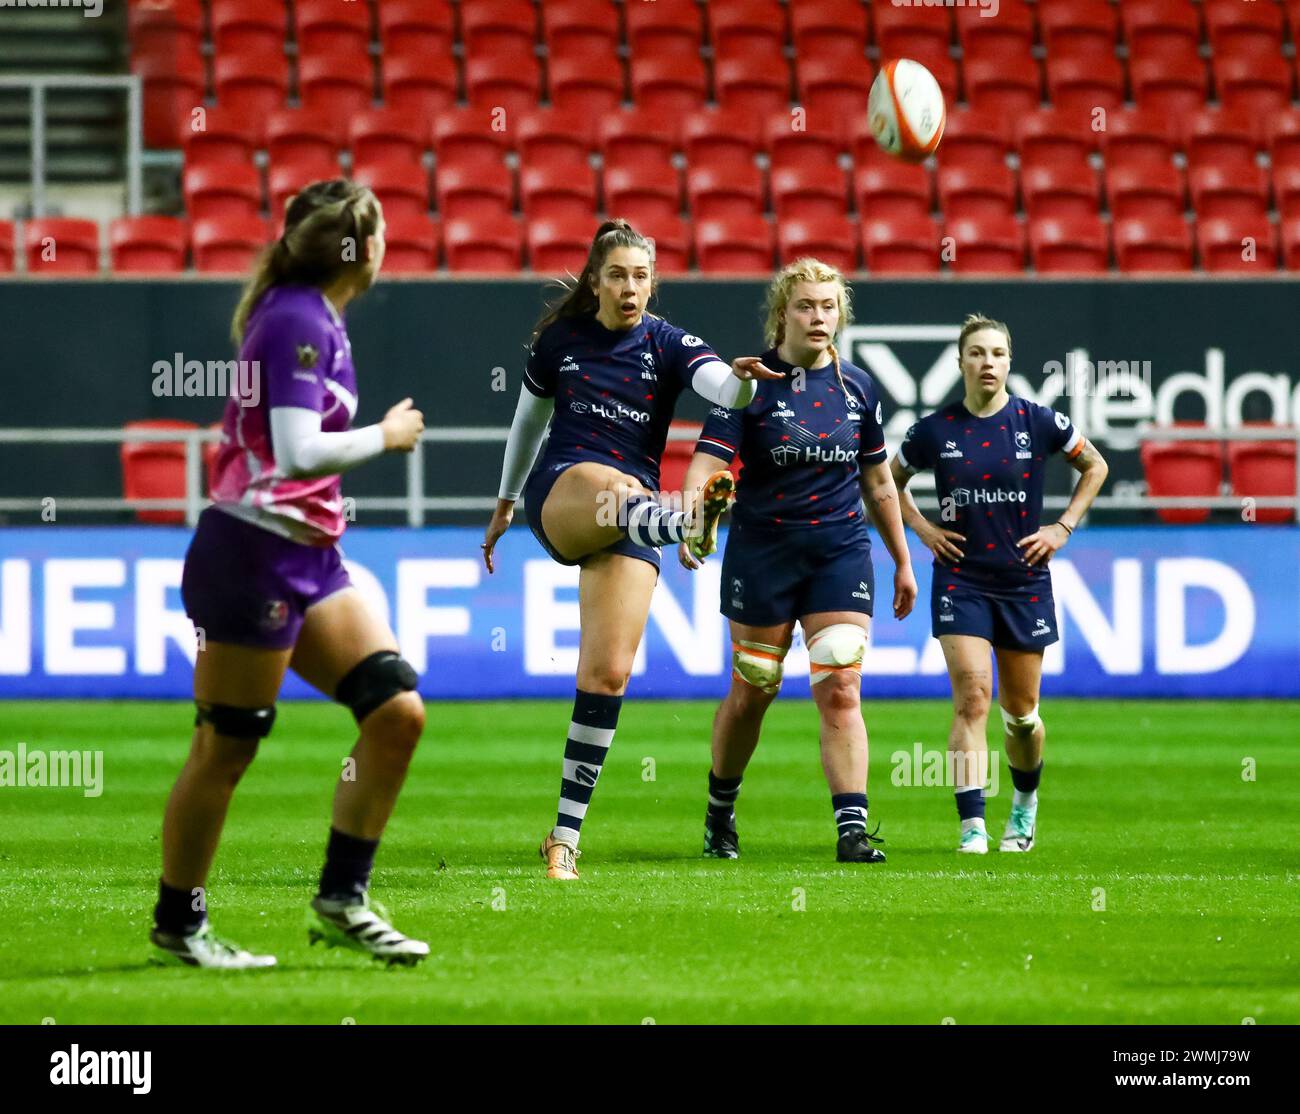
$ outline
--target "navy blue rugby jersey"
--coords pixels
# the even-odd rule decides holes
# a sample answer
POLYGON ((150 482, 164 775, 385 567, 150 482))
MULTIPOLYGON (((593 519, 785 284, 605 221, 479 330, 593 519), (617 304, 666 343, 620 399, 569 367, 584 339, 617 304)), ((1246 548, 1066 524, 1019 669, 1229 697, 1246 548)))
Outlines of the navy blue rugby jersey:
POLYGON ((938 525, 955 530, 965 536, 963 559, 953 567, 934 560, 935 570, 972 586, 1014 589, 1040 583, 1049 577, 1047 566, 1029 566, 1016 542, 1039 529, 1047 456, 1060 450, 1072 458, 1082 451, 1084 440, 1065 414, 1011 394, 1005 407, 989 417, 974 417, 959 400, 922 418, 909 429, 898 452, 900 463, 911 472, 934 469, 940 507, 952 507, 953 521, 938 520, 938 525))
POLYGON ((659 317, 646 316, 640 325, 628 330, 610 331, 592 316, 560 318, 544 329, 531 348, 524 375, 525 386, 536 396, 556 400, 547 447, 537 467, 591 461, 608 464, 633 475, 652 491, 658 488, 659 467, 676 402, 682 391, 690 388, 695 370, 705 362, 720 359, 710 345, 659 317))
POLYGON ((882 409, 870 374, 841 359, 846 397, 832 363, 804 373, 804 391, 794 391, 796 369, 771 350, 761 357, 765 365, 786 375, 782 380, 759 380, 755 398, 744 410, 712 409, 695 448, 730 462, 739 452, 743 465, 732 516, 741 525, 818 525, 861 520, 860 465, 871 465, 887 460, 882 427, 882 409))

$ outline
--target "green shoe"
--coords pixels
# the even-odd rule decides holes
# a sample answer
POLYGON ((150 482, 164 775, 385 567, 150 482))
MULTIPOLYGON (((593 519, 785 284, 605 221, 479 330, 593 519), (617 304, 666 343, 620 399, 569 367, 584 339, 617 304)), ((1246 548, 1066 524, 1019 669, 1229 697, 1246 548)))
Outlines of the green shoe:
POLYGON ((957 850, 959 853, 976 854, 986 854, 988 850, 988 840, 987 831, 982 827, 973 827, 962 832, 957 850))

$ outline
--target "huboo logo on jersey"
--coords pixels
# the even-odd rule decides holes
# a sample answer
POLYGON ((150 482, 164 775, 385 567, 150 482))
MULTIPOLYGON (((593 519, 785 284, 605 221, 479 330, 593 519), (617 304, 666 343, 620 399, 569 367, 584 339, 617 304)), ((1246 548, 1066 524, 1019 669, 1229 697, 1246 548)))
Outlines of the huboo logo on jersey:
POLYGON ((1031 442, 1029 433, 1025 431, 1018 431, 1015 435, 1015 441, 1017 449, 1016 455, 1016 459, 1028 459, 1032 457, 1032 451, 1030 451, 1031 442))
POLYGON ((961 458, 964 454, 955 441, 951 440, 946 440, 944 450, 939 454, 941 458, 961 458))
POLYGON ((648 412, 633 409, 619 402, 612 400, 601 402, 586 403, 574 400, 570 402, 570 409, 575 413, 596 415, 615 421, 624 418, 641 423, 648 422, 650 417, 648 412))
POLYGON ((772 457, 777 465, 783 466, 800 462, 812 462, 833 463, 848 462, 857 458, 855 450, 841 446, 825 447, 820 445, 806 446, 802 449, 788 444, 783 444, 770 449, 772 457))

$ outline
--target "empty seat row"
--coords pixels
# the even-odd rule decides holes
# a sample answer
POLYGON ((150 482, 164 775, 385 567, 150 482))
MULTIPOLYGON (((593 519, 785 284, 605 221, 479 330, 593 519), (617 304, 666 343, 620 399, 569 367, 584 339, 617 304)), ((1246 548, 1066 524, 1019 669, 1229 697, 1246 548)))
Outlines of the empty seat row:
MULTIPOLYGON (((1239 499, 1268 497, 1295 498, 1297 487, 1295 440, 1245 440, 1228 442, 1187 440, 1167 441, 1154 439, 1141 442, 1140 457, 1151 497, 1216 497, 1223 491, 1225 462, 1228 470, 1228 491, 1239 499)), ((1207 507, 1161 507, 1155 512, 1162 521, 1178 524, 1204 523, 1211 513, 1207 507)), ((1286 507, 1255 507, 1253 522, 1282 523, 1295 519, 1294 509, 1286 507)), ((1174 425, 1193 429, 1198 423, 1178 422, 1174 425)))

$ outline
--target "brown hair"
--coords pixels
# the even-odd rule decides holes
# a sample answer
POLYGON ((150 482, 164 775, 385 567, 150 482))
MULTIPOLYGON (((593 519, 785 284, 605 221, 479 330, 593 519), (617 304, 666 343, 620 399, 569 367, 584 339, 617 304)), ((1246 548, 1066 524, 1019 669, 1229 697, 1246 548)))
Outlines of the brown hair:
MULTIPOLYGON (((770 284, 766 295, 764 335, 768 347, 778 347, 785 340, 785 323, 783 319, 795 286, 799 283, 836 283, 840 329, 853 322, 852 292, 838 269, 815 258, 803 257, 788 264, 779 271, 770 284)), ((842 390, 848 394, 842 374, 838 350, 832 342, 829 349, 842 390)))
POLYGON ((364 268, 368 261, 365 243, 378 229, 382 210, 376 196, 367 188, 342 178, 311 183, 291 198, 286 208, 283 234, 259 255, 232 319, 231 335, 237 345, 241 343, 250 313, 267 289, 284 283, 328 287, 349 269, 364 268), (354 258, 349 259, 345 246, 350 243, 354 258))
POLYGON ((600 272, 610 252, 618 247, 632 247, 644 249, 649 256, 652 276, 652 297, 657 288, 657 273, 655 269, 655 250, 653 241, 636 231, 629 222, 623 219, 610 219, 601 224, 594 236, 583 270, 572 284, 558 279, 558 284, 564 293, 558 302, 551 304, 533 329, 533 341, 551 324, 561 317, 593 316, 599 309, 598 298, 591 288, 591 280, 600 272))
POLYGON ((1011 339, 1008 327, 1005 323, 995 320, 978 313, 966 316, 959 336, 958 347, 958 358, 960 363, 966 339, 973 333, 985 329, 1000 331, 1004 335, 1009 357, 1011 350, 1011 339))

